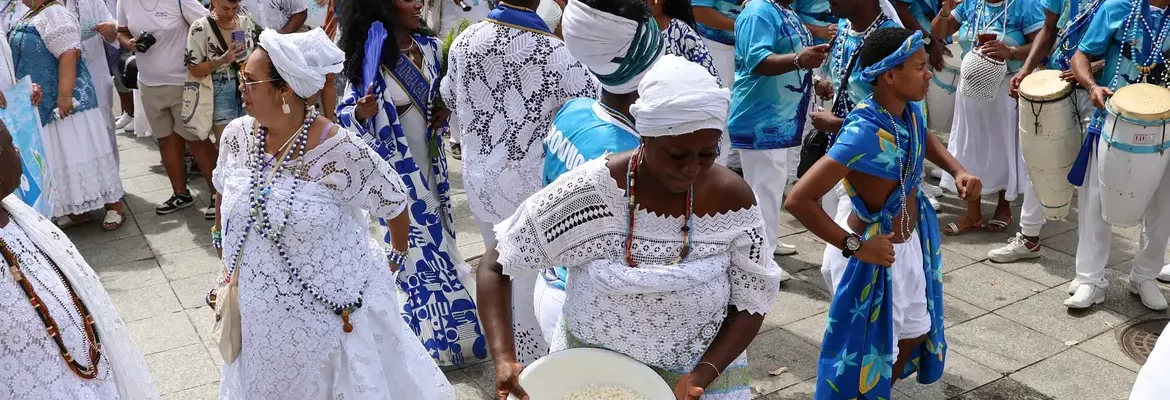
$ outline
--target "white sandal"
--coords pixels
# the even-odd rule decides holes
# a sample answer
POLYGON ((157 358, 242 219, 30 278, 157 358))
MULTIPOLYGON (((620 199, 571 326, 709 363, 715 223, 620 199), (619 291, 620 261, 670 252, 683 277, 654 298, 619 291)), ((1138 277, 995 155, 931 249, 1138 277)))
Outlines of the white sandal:
POLYGON ((63 230, 72 227, 85 223, 92 221, 92 218, 88 218, 84 217, 75 219, 68 215, 64 215, 55 219, 54 223, 58 228, 63 230))
POLYGON ((105 216, 103 220, 103 230, 108 232, 109 231, 113 231, 119 229, 122 225, 124 221, 124 217, 122 213, 117 211, 111 210, 107 210, 105 216))

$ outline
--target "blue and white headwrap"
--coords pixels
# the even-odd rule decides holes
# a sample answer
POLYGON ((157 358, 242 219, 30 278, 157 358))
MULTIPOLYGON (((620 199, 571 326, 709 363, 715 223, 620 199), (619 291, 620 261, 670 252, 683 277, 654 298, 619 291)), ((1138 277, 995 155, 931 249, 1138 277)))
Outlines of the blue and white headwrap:
POLYGON ((863 81, 872 83, 876 81, 877 77, 886 72, 904 63, 920 49, 923 48, 924 44, 921 31, 915 31, 912 35, 905 40, 898 50, 878 62, 867 67, 861 72, 861 77, 863 81))
POLYGON ((577 0, 569 0, 561 17, 562 34, 566 46, 572 55, 592 72, 607 91, 618 94, 635 92, 642 77, 664 51, 664 39, 655 19, 651 17, 645 22, 639 22, 591 8, 577 0))

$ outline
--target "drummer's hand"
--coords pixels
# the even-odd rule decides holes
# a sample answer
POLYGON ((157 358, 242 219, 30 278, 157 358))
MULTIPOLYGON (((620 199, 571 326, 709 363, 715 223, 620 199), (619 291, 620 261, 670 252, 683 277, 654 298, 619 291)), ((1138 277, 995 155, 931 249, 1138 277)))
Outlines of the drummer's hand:
POLYGON ((1010 97, 1016 98, 1018 94, 1019 87, 1021 83, 1031 72, 1026 70, 1022 69, 1011 78, 1010 85, 1010 97))
POLYGON ((831 100, 834 95, 834 89, 832 84, 828 79, 818 81, 814 87, 816 95, 823 100, 831 100))
POLYGON ((946 48, 946 44, 942 40, 936 39, 931 41, 931 43, 928 49, 929 62, 935 71, 941 71, 945 65, 945 56, 951 56, 950 50, 946 48))
POLYGON ((707 385, 700 385, 700 380, 707 380, 704 378, 699 376, 702 372, 692 372, 683 376, 675 387, 674 390, 675 398, 678 400, 699 400, 705 392, 703 388, 707 385))
POLYGON ((972 198, 971 196, 981 196, 982 188, 982 184, 980 179, 964 171, 956 174, 954 177, 960 198, 966 200, 972 198))
POLYGON ((519 376, 524 367, 523 364, 513 361, 502 361, 495 363, 496 375, 497 400, 507 400, 509 393, 521 400, 529 400, 529 395, 519 386, 519 376))
POLYGON ((999 61, 1004 61, 1010 58, 1012 52, 1004 42, 1000 40, 993 40, 980 47, 980 50, 982 54, 989 56, 999 61))
POLYGON ((1104 110, 1107 99, 1115 93, 1112 90, 1106 87, 1097 85, 1093 87, 1090 93, 1093 104, 1099 109, 1104 110))

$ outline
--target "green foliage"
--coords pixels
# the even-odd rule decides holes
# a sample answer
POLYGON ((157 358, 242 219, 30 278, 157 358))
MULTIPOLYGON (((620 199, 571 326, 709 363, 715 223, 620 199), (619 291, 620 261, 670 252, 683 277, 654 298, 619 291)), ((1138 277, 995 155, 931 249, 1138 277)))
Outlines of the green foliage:
MULTIPOLYGON (((466 29, 471 26, 471 22, 467 19, 460 19, 442 40, 441 47, 439 80, 447 74, 448 64, 448 55, 451 47, 456 37, 466 29)), ((436 94, 434 103, 436 110, 446 108, 445 103, 439 94, 436 94)))

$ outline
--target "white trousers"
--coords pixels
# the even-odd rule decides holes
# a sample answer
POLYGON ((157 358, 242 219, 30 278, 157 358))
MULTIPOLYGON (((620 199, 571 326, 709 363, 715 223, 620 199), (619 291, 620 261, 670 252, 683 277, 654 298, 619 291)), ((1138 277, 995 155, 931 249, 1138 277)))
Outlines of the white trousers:
POLYGON ((1129 396, 1129 400, 1164 400, 1170 391, 1170 331, 1160 336, 1152 352, 1138 374, 1135 383, 1129 396))
POLYGON ((772 254, 776 247, 779 236, 779 217, 788 177, 788 149, 758 150, 739 149, 745 179, 755 194, 764 220, 767 239, 767 254, 772 254))
MULTIPOLYGON (((730 88, 734 80, 735 70, 735 47, 710 40, 705 41, 707 46, 715 67, 719 75, 719 79, 722 87, 726 88, 730 88)), ((721 141, 719 155, 716 160, 718 164, 730 167, 734 167, 742 165, 737 158, 732 158, 733 153, 737 154, 738 150, 732 149, 729 135, 723 134, 721 141)))
POLYGON ((535 284, 534 307, 536 311, 536 315, 543 335, 546 342, 552 343, 558 322, 561 316, 567 292, 551 285, 542 277, 537 277, 535 284))

